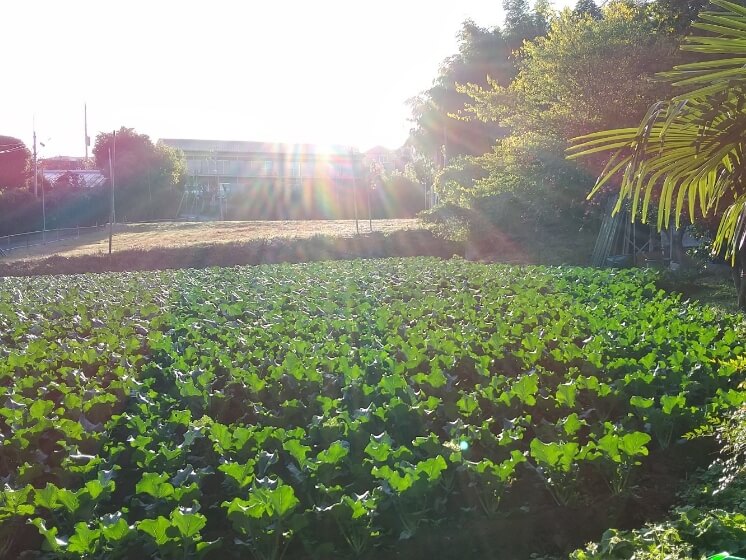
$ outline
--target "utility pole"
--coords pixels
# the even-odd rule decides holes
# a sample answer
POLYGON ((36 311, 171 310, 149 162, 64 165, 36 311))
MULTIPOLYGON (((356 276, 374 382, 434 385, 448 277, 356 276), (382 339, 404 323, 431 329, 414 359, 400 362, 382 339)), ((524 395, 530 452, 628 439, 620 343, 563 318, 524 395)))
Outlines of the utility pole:
POLYGON ((37 146, 35 126, 35 116, 33 122, 33 148, 34 170, 34 194, 35 198, 38 198, 38 174, 37 151, 37 146))
POLYGON ((372 221, 371 198, 371 192, 373 185, 373 177, 371 177, 369 183, 368 182, 367 195, 368 216, 369 218, 369 229, 372 233, 372 221))
POLYGON ((42 195, 42 203, 43 225, 43 243, 47 242, 46 241, 46 220, 45 199, 45 195, 44 182, 42 181, 41 189, 42 195))
POLYGON ((112 146, 109 150, 109 159, 110 173, 111 191, 110 212, 109 229, 108 252, 111 257, 112 251, 113 225, 115 218, 115 205, 114 188, 115 184, 114 167, 115 156, 116 136, 116 131, 113 131, 112 142, 112 146))
POLYGON ((85 155, 85 160, 86 166, 88 161, 88 150, 90 143, 90 139, 88 135, 87 126, 87 104, 84 104, 84 133, 85 155))
POLYGON ((351 147, 350 152, 350 161, 352 173, 353 194, 354 212, 356 229, 356 233, 359 235, 358 209, 357 204, 357 189, 356 172, 356 168, 354 158, 353 150, 351 147))

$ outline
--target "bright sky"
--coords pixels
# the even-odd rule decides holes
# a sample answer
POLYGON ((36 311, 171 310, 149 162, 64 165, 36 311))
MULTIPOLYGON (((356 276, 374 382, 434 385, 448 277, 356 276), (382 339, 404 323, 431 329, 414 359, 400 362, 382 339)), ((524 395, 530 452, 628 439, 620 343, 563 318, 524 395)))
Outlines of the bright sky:
MULTIPOLYGON (((87 102, 89 136, 128 125, 156 140, 161 137, 222 139, 355 145, 363 150, 379 144, 394 148, 405 142, 410 126, 406 100, 430 86, 443 59, 457 51, 456 35, 466 17, 487 28, 503 23, 500 0, 378 0, 364 3, 347 0, 270 0, 266 1, 230 0, 131 0, 124 2, 73 0, 2 1, 0 5, 0 36, 5 47, 1 62, 0 133, 21 138, 31 148, 34 114, 38 140, 46 144, 39 155, 83 155, 83 105, 87 102)), ((554 0, 557 7, 574 4, 574 0, 554 0)))

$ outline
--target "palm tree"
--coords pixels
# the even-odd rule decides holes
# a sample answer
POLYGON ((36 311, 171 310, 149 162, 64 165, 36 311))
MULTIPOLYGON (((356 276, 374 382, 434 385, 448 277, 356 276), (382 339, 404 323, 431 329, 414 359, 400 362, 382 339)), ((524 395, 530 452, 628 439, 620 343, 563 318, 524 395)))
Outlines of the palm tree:
POLYGON ((677 229, 686 213, 693 223, 697 218, 697 209, 702 216, 721 215, 713 249, 718 252, 725 243, 734 263, 734 277, 741 307, 746 308, 746 187, 746 8, 725 0, 711 0, 721 10, 704 12, 693 26, 708 33, 687 37, 681 49, 703 53, 705 60, 677 66, 661 76, 686 91, 670 99, 654 103, 638 127, 601 131, 574 139, 567 157, 575 158, 601 152, 612 153, 589 198, 611 181, 620 183, 616 212, 628 198, 631 202, 633 221, 639 212, 645 222, 652 199, 658 206, 658 228, 668 225, 674 216, 677 229))

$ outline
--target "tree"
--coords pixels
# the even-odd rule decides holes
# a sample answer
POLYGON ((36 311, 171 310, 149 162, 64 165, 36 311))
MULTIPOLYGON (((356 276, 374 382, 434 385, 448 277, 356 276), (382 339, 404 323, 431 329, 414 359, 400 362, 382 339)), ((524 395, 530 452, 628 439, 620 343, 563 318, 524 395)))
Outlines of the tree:
POLYGON ((511 51, 519 49, 525 41, 529 41, 545 34, 548 29, 548 19, 551 14, 551 7, 547 0, 538 0, 532 10, 527 0, 503 0, 503 9, 505 13, 505 19, 504 34, 511 51))
POLYGON ((489 79, 487 88, 472 83, 458 87, 471 100, 457 116, 462 119, 498 122, 510 132, 484 155, 460 160, 441 174, 436 187, 442 200, 466 206, 485 207, 483 198, 499 196, 505 210, 498 219, 505 224, 507 218, 524 223, 541 221, 548 227, 566 222, 575 224, 599 211, 586 203, 585 196, 592 183, 593 170, 601 171, 606 159, 582 163, 563 161, 567 142, 576 134, 597 129, 600 123, 617 125, 629 124, 644 114, 650 101, 668 88, 652 81, 655 71, 665 68, 660 61, 673 58, 677 50, 675 40, 655 33, 655 25, 645 18, 641 8, 618 1, 604 7, 604 19, 597 20, 589 15, 578 15, 566 10, 553 19, 548 33, 524 44, 519 54, 518 74, 507 87, 489 79))
POLYGON ((115 153, 114 171, 117 188, 135 188, 150 185, 156 188, 179 186, 183 180, 185 168, 182 164, 183 156, 180 152, 164 145, 154 145, 148 135, 140 134, 129 128, 122 127, 117 131, 115 146, 113 142, 114 133, 98 133, 93 151, 97 168, 108 177, 110 173, 109 158, 110 149, 115 153))
POLYGON ((739 305, 746 309, 746 181, 746 69, 746 8, 724 0, 711 0, 723 11, 702 13, 694 27, 713 34, 688 37, 683 49, 707 55, 705 60, 678 66, 663 75, 675 86, 688 90, 652 105, 638 126, 597 132, 576 139, 569 155, 574 158, 607 151, 611 156, 591 195, 613 179, 620 182, 617 210, 628 197, 633 205, 632 219, 636 218, 639 208, 643 221, 647 220, 651 203, 658 203, 658 229, 674 220, 677 228, 686 215, 694 223, 701 216, 722 213, 714 244, 715 252, 726 243, 734 260, 734 277, 739 296, 739 305), (711 55, 726 55, 714 60, 711 55))
POLYGON ((25 187, 29 175, 31 164, 31 154, 23 142, 16 138, 8 136, 0 136, 0 189, 5 188, 20 188, 25 187))
POLYGON ((409 100, 413 124, 409 141, 419 152, 426 155, 435 161, 442 160, 442 147, 446 144, 449 158, 459 154, 479 154, 487 150, 499 133, 499 127, 489 123, 463 123, 449 118, 449 113, 456 112, 467 100, 466 96, 457 91, 456 83, 486 84, 488 74, 502 83, 508 83, 516 72, 510 58, 511 50, 499 28, 488 29, 477 26, 472 20, 466 20, 459 33, 459 52, 443 61, 438 76, 430 89, 409 100))
POLYGON ((688 32, 693 24, 696 20, 700 12, 709 2, 709 0, 657 0, 649 5, 650 16, 657 24, 659 29, 664 32, 674 34, 684 34, 688 32))
POLYGON ((605 6, 603 19, 597 21, 588 15, 579 17, 567 10, 552 20, 548 34, 526 43, 521 50, 517 76, 508 87, 492 80, 486 88, 472 83, 459 88, 472 99, 461 113, 462 117, 496 121, 515 132, 535 132, 567 139, 604 127, 611 128, 631 123, 642 117, 650 103, 668 91, 667 86, 651 80, 656 72, 669 68, 677 58, 677 42, 673 38, 656 33, 654 23, 645 18, 642 9, 617 1, 605 6))
POLYGON ((137 133, 134 129, 122 127, 116 134, 115 144, 113 133, 98 133, 93 151, 96 165, 110 180, 109 152, 114 156, 114 170, 117 195, 117 207, 122 210, 121 214, 133 218, 149 218, 158 212, 163 212, 170 203, 169 191, 183 186, 186 174, 186 166, 183 153, 160 143, 155 146, 147 135, 137 133))
POLYGON ((601 9, 598 6, 593 0, 578 0, 573 11, 573 15, 581 17, 584 16, 588 16, 595 20, 599 20, 603 17, 601 9))
POLYGON ((464 157, 440 173, 435 188, 443 201, 478 208, 484 204, 485 199, 499 196, 504 208, 500 209, 498 221, 514 229, 541 223, 541 227, 560 227, 564 223, 577 224, 582 218, 585 211, 582 201, 593 182, 592 177, 564 157, 565 142, 561 140, 536 133, 525 133, 498 140, 492 151, 477 157, 464 157))

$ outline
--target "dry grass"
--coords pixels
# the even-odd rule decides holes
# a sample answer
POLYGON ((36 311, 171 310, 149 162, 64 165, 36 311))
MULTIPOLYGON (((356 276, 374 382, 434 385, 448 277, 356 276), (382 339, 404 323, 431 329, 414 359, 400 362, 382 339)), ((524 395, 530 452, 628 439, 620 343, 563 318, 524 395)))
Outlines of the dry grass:
MULTIPOLYGON (((141 224, 121 224, 114 227, 113 252, 139 250, 146 251, 163 248, 204 247, 225 244, 243 243, 265 239, 307 239, 315 236, 346 237, 355 236, 355 220, 321 220, 317 221, 259 221, 225 222, 165 222, 141 224)), ((14 250, 0 261, 5 263, 20 261, 44 259, 51 256, 74 257, 100 255, 108 252, 108 229, 82 235, 78 238, 67 239, 42 246, 14 250)), ((396 220, 373 220, 373 231, 388 233, 397 231, 422 229, 421 223, 415 219, 400 219, 396 220)), ((370 232, 367 221, 360 221, 360 233, 370 232)))

